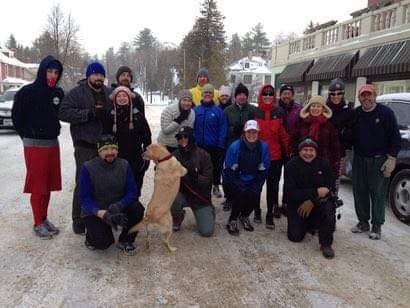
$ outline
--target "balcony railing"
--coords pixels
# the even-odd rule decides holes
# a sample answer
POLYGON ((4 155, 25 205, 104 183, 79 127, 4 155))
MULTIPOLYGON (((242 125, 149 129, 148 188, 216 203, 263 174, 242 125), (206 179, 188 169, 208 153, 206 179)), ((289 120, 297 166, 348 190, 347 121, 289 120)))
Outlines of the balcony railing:
POLYGON ((293 57, 298 57, 299 54, 317 49, 327 48, 333 46, 339 46, 349 40, 353 40, 362 36, 367 36, 380 31, 387 31, 405 25, 410 24, 410 0, 404 0, 394 4, 374 11, 369 12, 342 23, 340 23, 305 36, 285 44, 284 45, 288 44, 287 55, 293 57))

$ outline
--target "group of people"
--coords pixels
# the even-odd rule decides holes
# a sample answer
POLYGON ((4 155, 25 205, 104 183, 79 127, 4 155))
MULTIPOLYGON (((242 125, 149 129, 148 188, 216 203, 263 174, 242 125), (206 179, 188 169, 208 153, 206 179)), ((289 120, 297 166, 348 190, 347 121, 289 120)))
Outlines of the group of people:
MULTIPOLYGON (((215 224, 215 210, 212 197, 223 198, 223 211, 231 211, 226 227, 230 235, 239 235, 239 224, 247 231, 255 230, 249 217, 253 213, 253 223, 262 223, 261 196, 263 186, 266 181, 266 210, 265 224, 268 229, 275 229, 274 219, 287 215, 289 241, 301 242, 307 232, 318 232, 323 255, 328 258, 334 257, 332 245, 336 221, 336 208, 339 203, 338 193, 341 164, 347 149, 354 148, 353 175, 353 191, 358 222, 351 232, 368 232, 372 223, 370 238, 380 240, 388 180, 395 167, 396 158, 400 148, 400 135, 394 114, 389 108, 375 102, 376 90, 373 85, 363 85, 359 91, 360 106, 356 108, 344 99, 345 86, 342 80, 336 79, 330 83, 328 97, 314 96, 303 106, 294 100, 294 88, 290 85, 281 85, 277 102, 275 88, 269 84, 263 85, 258 92, 257 106, 250 104, 248 88, 240 83, 233 91, 227 86, 221 86, 218 92, 212 85, 206 69, 202 68, 197 73, 197 83, 194 88, 180 91, 177 102, 166 107, 161 114, 160 132, 157 141, 165 146, 188 171, 181 179, 180 189, 171 209, 174 231, 180 231, 187 207, 192 209, 200 235, 207 237, 213 235, 215 224), (282 199, 279 203, 279 184, 284 167, 284 180, 282 199)), ((58 138, 60 131, 60 120, 69 123, 73 141, 76 170, 72 209, 73 231, 77 234, 86 234, 85 245, 91 249, 104 249, 115 243, 112 228, 123 227, 117 246, 128 253, 135 252, 134 242, 136 234, 128 234, 128 229, 143 218, 144 208, 139 201, 144 175, 150 163, 142 159, 142 153, 152 141, 150 128, 145 116, 144 101, 132 87, 133 76, 130 68, 123 66, 118 69, 115 83, 109 88, 104 85, 105 69, 99 62, 89 63, 85 78, 66 94, 57 85, 64 71, 61 63, 50 55, 41 61, 36 81, 22 88, 16 95, 12 113, 14 125, 23 142, 27 173, 24 192, 31 193, 30 202, 33 210, 35 235, 48 239, 60 232, 46 216, 51 191, 61 190, 61 174, 58 138)))

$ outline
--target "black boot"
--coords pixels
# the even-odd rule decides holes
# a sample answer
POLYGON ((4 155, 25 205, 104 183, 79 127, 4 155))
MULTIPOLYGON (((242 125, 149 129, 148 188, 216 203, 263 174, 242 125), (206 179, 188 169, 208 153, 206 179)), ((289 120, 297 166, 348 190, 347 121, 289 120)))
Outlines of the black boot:
POLYGON ((237 236, 239 235, 239 231, 238 224, 237 220, 230 220, 226 226, 228 233, 232 235, 237 236))
POLYGON ((279 219, 281 216, 280 209, 278 204, 275 204, 274 207, 273 213, 273 217, 279 219))
POLYGON ((72 228, 74 233, 80 235, 84 235, 85 233, 85 224, 81 221, 83 220, 74 220, 72 224, 72 228))
POLYGON ((262 224, 261 215, 261 209, 259 208, 260 209, 255 209, 254 212, 254 223, 260 224, 261 222, 262 224))
POLYGON ((271 213, 267 213, 266 216, 266 222, 265 222, 267 230, 268 229, 273 229, 271 230, 275 229, 275 225, 273 219, 273 214, 271 213))
POLYGON ((185 216, 185 209, 184 211, 183 209, 182 214, 174 216, 174 215, 172 216, 173 226, 173 231, 176 232, 180 230, 181 228, 181 226, 185 216))
POLYGON ((254 232, 254 228, 250 222, 249 218, 247 217, 240 216, 239 219, 244 229, 244 230, 252 232, 253 230, 254 232))

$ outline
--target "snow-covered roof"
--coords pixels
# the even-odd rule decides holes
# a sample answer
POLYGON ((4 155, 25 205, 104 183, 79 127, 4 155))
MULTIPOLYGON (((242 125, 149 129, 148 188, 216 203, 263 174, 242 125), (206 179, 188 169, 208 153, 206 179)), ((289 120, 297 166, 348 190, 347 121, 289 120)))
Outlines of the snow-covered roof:
POLYGON ((40 64, 30 63, 25 63, 21 61, 16 58, 6 56, 3 52, 4 51, 5 51, 4 47, 1 47, 0 50, 0 63, 4 63, 6 64, 24 68, 31 69, 37 69, 39 65, 40 64))
POLYGON ((9 85, 19 84, 24 85, 29 83, 30 81, 25 80, 23 79, 12 77, 8 77, 6 78, 1 82, 4 84, 11 84, 9 85))
POLYGON ((241 73, 246 73, 267 74, 271 74, 270 70, 267 66, 267 61, 260 57, 254 56, 250 58, 248 57, 243 58, 232 64, 229 68, 230 71, 233 71, 241 73))

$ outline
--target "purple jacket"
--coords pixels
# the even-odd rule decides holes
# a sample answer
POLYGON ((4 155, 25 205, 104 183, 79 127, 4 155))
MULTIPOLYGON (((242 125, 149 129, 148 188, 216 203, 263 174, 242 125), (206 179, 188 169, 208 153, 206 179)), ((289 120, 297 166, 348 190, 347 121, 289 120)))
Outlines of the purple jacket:
POLYGON ((284 110, 285 114, 285 120, 284 124, 287 131, 291 136, 294 134, 297 129, 296 125, 299 120, 299 114, 302 108, 300 104, 292 100, 289 104, 286 104, 279 100, 279 106, 284 110))

